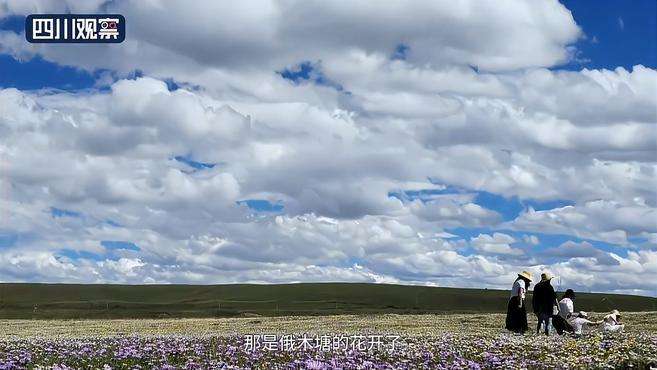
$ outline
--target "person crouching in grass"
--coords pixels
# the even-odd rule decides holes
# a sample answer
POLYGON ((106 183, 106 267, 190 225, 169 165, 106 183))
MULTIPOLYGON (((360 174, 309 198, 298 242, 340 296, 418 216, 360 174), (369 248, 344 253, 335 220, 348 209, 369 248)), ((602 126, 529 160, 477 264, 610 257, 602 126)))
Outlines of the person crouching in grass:
POLYGON ((610 314, 606 315, 603 319, 603 324, 604 322, 603 328, 604 332, 623 332, 625 325, 621 323, 620 318, 621 316, 619 310, 613 310, 610 314))
POLYGON ((574 306, 575 292, 571 289, 567 289, 562 298, 558 304, 558 314, 553 316, 553 325, 559 335, 563 334, 565 332, 573 332, 574 330, 569 321, 569 320, 574 313, 574 306))
POLYGON ((531 273, 523 270, 514 281, 511 292, 511 297, 508 303, 506 321, 506 329, 519 334, 524 334, 528 329, 527 314, 525 304, 525 298, 526 292, 532 282, 531 273))
POLYGON ((597 321, 590 321, 587 313, 583 311, 579 311, 578 313, 571 315, 568 320, 570 324, 573 328, 573 332, 576 337, 578 337, 582 335, 584 331, 588 331, 589 327, 595 325, 603 324, 603 320, 597 321))

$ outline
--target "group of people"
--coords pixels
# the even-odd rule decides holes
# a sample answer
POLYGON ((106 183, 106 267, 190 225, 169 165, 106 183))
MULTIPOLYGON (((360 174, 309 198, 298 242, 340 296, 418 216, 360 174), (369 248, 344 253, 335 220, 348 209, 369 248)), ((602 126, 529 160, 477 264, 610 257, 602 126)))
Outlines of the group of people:
MULTIPOLYGON (((585 311, 574 311, 575 292, 571 289, 567 289, 560 301, 551 283, 553 277, 546 272, 541 274, 541 280, 534 288, 532 298, 532 308, 538 320, 536 331, 537 335, 543 329, 548 336, 552 327, 560 335, 567 332, 579 336, 590 326, 601 325, 603 330, 607 332, 622 332, 625 326, 621 322, 621 316, 619 310, 614 310, 599 321, 591 321, 585 311)), ((525 301, 527 291, 532 281, 532 274, 526 271, 522 271, 514 282, 511 291, 511 297, 508 303, 506 322, 506 328, 514 333, 524 334, 528 329, 527 313, 525 301)))

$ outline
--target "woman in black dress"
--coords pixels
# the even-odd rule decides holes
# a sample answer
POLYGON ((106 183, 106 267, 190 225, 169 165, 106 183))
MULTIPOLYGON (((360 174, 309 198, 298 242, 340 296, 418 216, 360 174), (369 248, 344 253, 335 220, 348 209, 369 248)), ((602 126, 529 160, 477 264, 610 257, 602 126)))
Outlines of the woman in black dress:
POLYGON ((511 297, 508 304, 506 320, 506 329, 516 333, 523 334, 528 330, 527 315, 525 304, 525 295, 531 283, 531 273, 524 271, 518 274, 518 278, 514 281, 511 294, 511 297))

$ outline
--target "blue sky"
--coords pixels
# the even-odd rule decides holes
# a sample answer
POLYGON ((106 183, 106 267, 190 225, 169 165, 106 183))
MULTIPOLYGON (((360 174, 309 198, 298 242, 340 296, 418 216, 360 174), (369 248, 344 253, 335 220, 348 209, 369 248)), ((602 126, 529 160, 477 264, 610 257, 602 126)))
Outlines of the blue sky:
MULTIPOLYGON (((575 20, 586 34, 586 38, 575 44, 582 53, 579 57, 588 61, 581 63, 581 67, 590 68, 607 68, 624 67, 628 69, 635 65, 639 64, 655 68, 657 64, 657 2, 649 0, 641 0, 628 2, 609 0, 604 0, 592 2, 572 0, 560 0, 571 11, 575 20)), ((577 62, 568 68, 578 69, 577 62)))
POLYGON ((431 201, 432 195, 447 194, 474 194, 473 203, 498 212, 502 217, 504 221, 509 221, 515 219, 522 212, 530 208, 539 211, 563 207, 575 204, 572 201, 560 199, 545 200, 521 199, 516 196, 507 197, 485 191, 478 191, 470 189, 465 189, 451 186, 447 186, 443 189, 435 189, 404 191, 390 191, 389 196, 405 201, 412 201, 417 199, 424 202, 431 201))
MULTIPOLYGON (((80 46, 47 45, 35 49, 21 43, 25 13, 0 0, 0 102, 6 106, 0 121, 0 145, 10 226, 0 228, 0 259, 34 261, 47 253, 80 267, 80 277, 40 276, 40 280, 103 278, 113 282, 185 281, 191 277, 206 282, 263 280, 261 271, 291 271, 286 280, 350 279, 451 285, 462 281, 461 272, 497 271, 471 281, 472 286, 505 287, 504 277, 521 268, 549 266, 583 289, 582 273, 598 277, 589 290, 657 292, 654 286, 627 288, 600 275, 593 262, 614 264, 612 254, 651 273, 657 229, 648 219, 656 212, 654 183, 654 75, 657 64, 657 1, 559 1, 488 5, 475 2, 469 19, 449 18, 460 11, 450 3, 409 4, 406 17, 389 17, 399 11, 383 1, 364 13, 325 8, 325 3, 305 4, 273 14, 261 9, 248 19, 230 5, 220 4, 225 23, 208 22, 198 9, 173 2, 167 8, 131 7, 129 2, 110 2, 97 11, 111 10, 126 15, 128 37, 123 44, 91 49, 80 46), (161 23, 172 12, 179 14, 175 37, 161 23), (256 266, 230 275, 216 266, 256 266), (161 272, 168 268, 180 272, 169 276, 161 272), (405 281, 424 274, 425 280, 405 281), (574 22, 558 3, 570 10, 574 22)), ((11 279, 11 270, 0 269, 0 279, 11 279)))

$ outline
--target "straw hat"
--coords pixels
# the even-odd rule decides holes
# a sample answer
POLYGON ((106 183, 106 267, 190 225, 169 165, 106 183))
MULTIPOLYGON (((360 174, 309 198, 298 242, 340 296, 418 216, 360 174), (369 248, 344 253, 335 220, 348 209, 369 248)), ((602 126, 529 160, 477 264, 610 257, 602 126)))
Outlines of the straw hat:
POLYGON ((615 309, 611 311, 611 314, 618 316, 620 316, 620 312, 616 309, 615 309))
POLYGON ((530 281, 532 281, 532 276, 530 272, 526 271, 522 271, 521 273, 518 273, 518 276, 526 279, 530 281))
POLYGON ((588 314, 584 311, 579 311, 578 315, 579 317, 588 318, 588 314))
POLYGON ((541 280, 543 281, 547 280, 551 280, 553 277, 549 272, 545 272, 541 274, 541 280))

